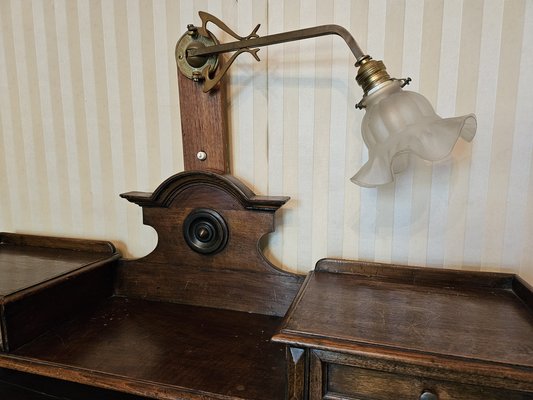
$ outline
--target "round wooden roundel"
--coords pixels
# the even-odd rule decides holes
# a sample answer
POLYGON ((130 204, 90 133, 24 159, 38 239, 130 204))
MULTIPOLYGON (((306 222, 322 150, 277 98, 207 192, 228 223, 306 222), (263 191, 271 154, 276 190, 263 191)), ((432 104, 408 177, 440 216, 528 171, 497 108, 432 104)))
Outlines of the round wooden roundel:
POLYGON ((214 254, 221 251, 227 244, 229 233, 227 225, 222 216, 217 211, 210 209, 203 208, 193 210, 185 219, 183 227, 183 232, 184 238, 188 246, 196 252, 203 254, 214 254))

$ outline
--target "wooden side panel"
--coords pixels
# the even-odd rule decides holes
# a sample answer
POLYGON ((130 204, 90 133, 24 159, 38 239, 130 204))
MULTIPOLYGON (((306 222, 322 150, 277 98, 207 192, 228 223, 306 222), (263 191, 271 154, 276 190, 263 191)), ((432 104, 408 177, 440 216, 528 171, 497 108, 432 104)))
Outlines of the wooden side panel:
POLYGON ((291 276, 242 271, 222 270, 214 268, 201 268, 181 265, 172 265, 131 261, 126 263, 118 270, 116 294, 132 298, 138 298, 225 309, 278 316, 284 316, 300 286, 302 278, 298 276, 291 276))
POLYGON ((78 313, 112 295, 113 285, 113 263, 106 262, 66 275, 38 288, 17 293, 5 298, 4 302, 5 336, 4 351, 11 351, 26 343, 60 323, 74 316, 78 313))
POLYGON ((310 351, 309 381, 309 400, 322 400, 326 390, 325 385, 325 381, 327 378, 324 369, 324 364, 320 358, 315 351, 310 351))
POLYGON ((52 249, 73 250, 80 252, 103 253, 107 253, 111 255, 116 253, 116 249, 112 243, 107 241, 57 237, 32 235, 0 232, 0 245, 7 245, 33 247, 52 249))
POLYGON ((178 81, 182 129, 184 164, 185 170, 203 170, 221 173, 229 173, 229 165, 228 146, 226 90, 223 84, 208 93, 202 91, 203 83, 195 82, 178 72, 178 81), (200 150, 206 152, 207 157, 204 161, 198 159, 197 154, 200 150))
POLYGON ((533 311, 533 287, 526 282, 520 277, 516 276, 513 282, 513 290, 520 299, 533 311))
POLYGON ((502 289, 512 289, 515 274, 445 269, 439 268, 416 267, 379 263, 353 260, 333 259, 323 259, 318 262, 315 268, 316 272, 325 272, 354 275, 382 282, 391 282, 404 283, 416 285, 429 285, 437 287, 476 288, 489 289, 493 288, 502 289))
POLYGON ((286 351, 287 365, 287 400, 302 400, 306 398, 306 391, 307 387, 306 383, 307 357, 307 353, 304 349, 293 347, 287 347, 286 351))
POLYGON ((83 308, 112 294, 114 263, 120 256, 111 242, 6 233, 0 233, 0 315, 1 331, 0 350, 10 351, 45 332, 51 327, 67 319, 83 308))

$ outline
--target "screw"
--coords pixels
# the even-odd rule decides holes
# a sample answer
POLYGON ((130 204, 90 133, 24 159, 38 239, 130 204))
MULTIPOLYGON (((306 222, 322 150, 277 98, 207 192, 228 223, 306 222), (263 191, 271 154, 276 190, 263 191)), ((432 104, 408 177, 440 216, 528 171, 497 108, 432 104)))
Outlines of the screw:
POLYGON ((199 151, 197 154, 197 159, 201 161, 205 161, 207 157, 207 156, 206 152, 202 151, 199 151))
POLYGON ((196 37, 198 33, 197 32, 198 28, 192 24, 188 24, 190 25, 187 25, 188 32, 187 33, 194 38, 196 37))
POLYGON ((200 80, 202 76, 200 72, 198 71, 193 71, 192 74, 192 78, 194 82, 198 82, 200 80))

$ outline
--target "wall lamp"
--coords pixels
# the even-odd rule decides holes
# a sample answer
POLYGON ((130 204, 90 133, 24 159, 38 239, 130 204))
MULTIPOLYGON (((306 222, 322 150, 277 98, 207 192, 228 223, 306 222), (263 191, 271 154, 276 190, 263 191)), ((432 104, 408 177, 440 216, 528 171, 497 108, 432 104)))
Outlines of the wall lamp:
POLYGON ((438 161, 449 155, 459 137, 471 142, 476 132, 477 124, 474 114, 450 118, 442 118, 437 115, 429 101, 423 96, 415 92, 402 90, 410 82, 410 78, 397 79, 390 77, 383 62, 372 58, 363 52, 351 34, 343 27, 336 25, 326 25, 259 37, 257 33, 260 25, 256 26, 248 36, 240 36, 216 17, 204 12, 199 12, 203 26, 188 25, 188 30, 180 39, 176 47, 176 61, 180 72, 190 79, 203 82, 203 91, 207 92, 215 88, 234 61, 241 53, 249 53, 259 62, 258 54, 259 47, 328 35, 338 35, 344 40, 355 57, 358 71, 355 79, 364 92, 362 99, 356 104, 356 108, 365 110, 361 128, 363 139, 368 149, 368 160, 358 172, 351 178, 352 182, 364 187, 373 187, 389 183, 394 180, 394 175, 406 169, 411 153, 427 161, 438 161), (207 28, 207 23, 212 23, 237 40, 221 44, 207 28), (233 52, 232 56, 223 64, 220 60, 220 54, 233 52))

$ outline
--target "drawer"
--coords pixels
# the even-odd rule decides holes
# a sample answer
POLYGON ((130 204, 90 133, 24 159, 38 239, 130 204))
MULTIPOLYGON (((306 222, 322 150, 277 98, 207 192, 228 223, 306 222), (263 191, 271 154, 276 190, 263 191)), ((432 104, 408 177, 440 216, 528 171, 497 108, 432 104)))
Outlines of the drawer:
POLYGON ((532 399, 533 395, 492 388, 428 379, 424 378, 338 364, 327 363, 323 367, 325 382, 321 385, 323 393, 317 396, 312 394, 311 399, 323 398, 328 399, 397 400, 417 400, 450 400, 454 399, 469 400, 515 400, 532 399), (430 392, 422 397, 425 391, 430 392))

